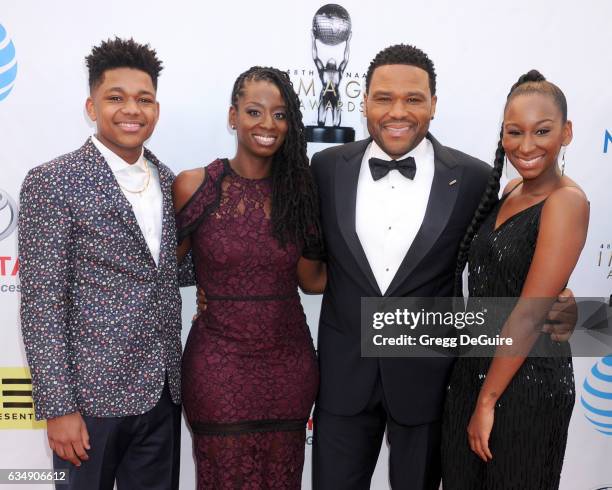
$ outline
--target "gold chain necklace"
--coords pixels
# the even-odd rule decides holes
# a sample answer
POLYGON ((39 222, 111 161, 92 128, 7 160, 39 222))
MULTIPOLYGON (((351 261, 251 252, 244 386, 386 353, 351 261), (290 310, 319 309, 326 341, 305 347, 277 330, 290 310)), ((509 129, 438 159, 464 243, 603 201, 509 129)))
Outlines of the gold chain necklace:
POLYGON ((141 194, 145 191, 146 191, 149 185, 151 178, 151 172, 148 161, 144 158, 144 162, 147 172, 147 176, 146 181, 144 185, 141 189, 137 190, 128 189, 128 188, 124 186, 119 183, 120 188, 125 191, 134 194, 141 194))

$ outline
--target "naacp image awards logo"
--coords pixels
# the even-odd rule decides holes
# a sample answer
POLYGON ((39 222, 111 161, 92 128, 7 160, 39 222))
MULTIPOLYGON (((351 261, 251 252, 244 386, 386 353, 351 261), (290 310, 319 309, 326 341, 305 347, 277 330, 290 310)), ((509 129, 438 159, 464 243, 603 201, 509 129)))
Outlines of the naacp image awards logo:
POLYGON ((0 24, 0 101, 6 98, 12 90, 17 74, 17 65, 15 49, 13 42, 9 37, 6 30, 2 24, 0 24))
POLYGON ((306 137, 309 142, 342 143, 354 141, 356 133, 352 127, 341 126, 342 112, 342 102, 340 94, 340 85, 349 60, 351 32, 351 19, 347 10, 342 6, 335 4, 326 4, 317 10, 313 18, 311 35, 312 39, 312 56, 322 87, 319 94, 317 126, 310 125, 306 127, 306 137))
POLYGON ((315 12, 309 29, 304 31, 304 39, 308 39, 306 46, 309 46, 309 62, 299 67, 290 68, 286 70, 291 79, 295 91, 298 96, 306 127, 306 138, 308 142, 327 143, 347 143, 355 140, 354 121, 360 121, 363 110, 362 96, 365 72, 356 71, 353 66, 349 66, 350 48, 352 33, 352 20, 347 10, 339 4, 325 4, 315 12))
POLYGON ((604 274, 606 274, 607 279, 612 279, 612 243, 601 243, 599 247, 596 264, 598 268, 603 270, 604 274))

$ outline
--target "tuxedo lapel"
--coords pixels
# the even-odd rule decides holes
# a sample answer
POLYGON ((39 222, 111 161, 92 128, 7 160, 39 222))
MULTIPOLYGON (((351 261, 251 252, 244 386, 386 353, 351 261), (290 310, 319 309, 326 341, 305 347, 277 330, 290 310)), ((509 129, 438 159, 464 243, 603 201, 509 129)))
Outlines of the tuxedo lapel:
POLYGON ((463 171, 462 167, 458 166, 451 155, 428 133, 427 138, 431 141, 434 151, 434 176, 425 215, 422 224, 398 270, 385 294, 387 296, 392 296, 399 287, 403 285, 418 264, 432 247, 446 226, 453 210, 457 198, 461 175, 463 171))
POLYGON ((163 200, 163 208, 162 229, 158 270, 162 271, 163 265, 169 260, 173 258, 169 255, 176 257, 176 234, 174 224, 174 208, 172 200, 172 176, 164 167, 160 166, 158 160, 149 150, 145 149, 145 158, 157 167, 158 171, 163 200))
POLYGON ((335 186, 334 192, 335 196, 336 215, 339 228, 343 237, 366 279, 377 295, 381 295, 379 288, 357 234, 356 229, 356 205, 357 189, 362 159, 370 140, 366 139, 353 145, 350 152, 346 152, 336 165, 334 178, 335 186))
POLYGON ((120 188, 110 168, 105 159, 92 142, 90 138, 81 150, 90 166, 88 170, 95 178, 94 180, 98 190, 106 196, 118 212, 126 226, 131 232, 150 257, 153 264, 155 266, 154 261, 136 218, 132 207, 120 188))

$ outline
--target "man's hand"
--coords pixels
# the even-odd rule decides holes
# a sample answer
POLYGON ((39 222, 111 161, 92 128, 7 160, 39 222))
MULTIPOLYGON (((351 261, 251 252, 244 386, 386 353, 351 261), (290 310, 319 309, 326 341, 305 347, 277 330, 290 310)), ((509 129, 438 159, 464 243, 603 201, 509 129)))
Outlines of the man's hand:
POLYGON ((565 342, 569 340, 576 326, 577 320, 577 307, 573 293, 570 289, 564 289, 559 295, 556 302, 553 305, 542 328, 542 332, 551 334, 551 339, 560 342, 565 342))
POLYGON ((50 448, 61 458, 70 462, 78 467, 81 466, 81 461, 87 461, 89 458, 85 450, 90 450, 89 439, 89 435, 84 421, 80 413, 76 412, 47 420, 47 433, 50 448))
POLYGON ((206 296, 204 290, 199 287, 197 289, 197 312, 194 316, 192 320, 194 321, 201 313, 207 309, 207 301, 206 296))

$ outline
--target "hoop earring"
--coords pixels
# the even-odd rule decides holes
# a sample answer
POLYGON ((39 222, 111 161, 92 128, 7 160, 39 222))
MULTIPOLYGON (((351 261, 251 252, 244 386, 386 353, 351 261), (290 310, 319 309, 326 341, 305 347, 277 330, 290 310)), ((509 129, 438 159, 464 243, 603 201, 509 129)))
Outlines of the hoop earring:
POLYGON ((563 150, 562 159, 561 173, 562 177, 564 175, 565 167, 565 154, 566 150, 564 146, 563 150))

